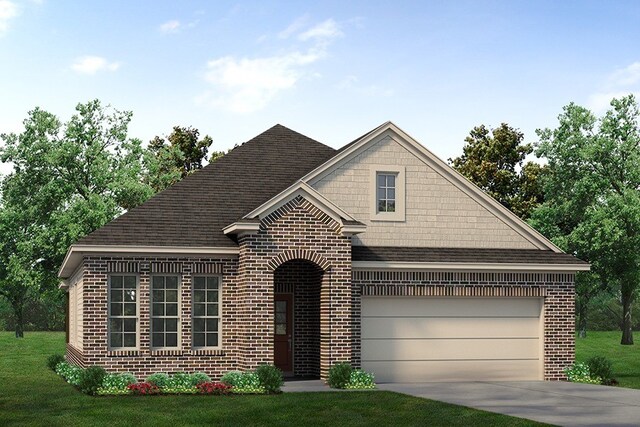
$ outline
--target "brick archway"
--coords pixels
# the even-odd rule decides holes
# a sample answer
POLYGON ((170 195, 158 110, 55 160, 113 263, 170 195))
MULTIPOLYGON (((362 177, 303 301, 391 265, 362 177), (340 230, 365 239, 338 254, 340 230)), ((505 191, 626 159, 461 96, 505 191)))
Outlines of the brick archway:
POLYGON ((300 250, 286 250, 269 260, 268 264, 272 271, 275 271, 278 267, 287 262, 295 259, 308 261, 316 265, 325 272, 330 270, 331 265, 329 261, 315 252, 307 249, 300 250))

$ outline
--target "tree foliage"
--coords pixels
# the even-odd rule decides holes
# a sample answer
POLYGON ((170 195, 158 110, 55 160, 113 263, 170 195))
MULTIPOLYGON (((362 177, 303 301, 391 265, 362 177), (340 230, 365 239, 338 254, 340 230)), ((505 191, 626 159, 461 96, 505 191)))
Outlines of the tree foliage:
POLYGON ((528 218, 532 209, 542 202, 543 195, 540 177, 546 172, 544 167, 532 162, 524 163, 525 157, 533 151, 533 147, 529 144, 523 144, 523 134, 518 130, 503 122, 498 128, 492 130, 483 125, 473 128, 465 139, 465 143, 462 156, 449 161, 455 169, 517 215, 524 219, 528 218))
POLYGON ((24 122, 24 131, 19 134, 1 134, 4 146, 0 151, 1 161, 13 163, 13 171, 2 180, 2 205, 0 209, 0 292, 11 302, 16 320, 16 335, 22 336, 22 311, 27 303, 38 296, 55 290, 58 283, 57 272, 69 246, 81 237, 100 227, 125 210, 137 206, 153 194, 152 188, 142 182, 143 170, 142 157, 144 151, 139 140, 127 138, 127 132, 132 113, 113 110, 95 100, 76 106, 76 114, 63 125, 56 116, 38 108, 30 112, 24 122))
MULTIPOLYGON (((213 141, 208 135, 199 140, 199 131, 191 127, 174 126, 172 133, 166 138, 156 136, 148 143, 149 154, 146 159, 148 171, 147 181, 154 191, 161 191, 185 177, 189 174, 203 167, 203 162, 206 158, 209 148, 213 141)), ((219 156, 220 152, 214 152, 212 156, 219 156)))
POLYGON ((610 109, 600 119, 587 109, 572 103, 565 107, 558 118, 559 122, 555 129, 538 130, 539 141, 536 154, 547 158, 550 172, 545 181, 545 201, 532 215, 532 224, 565 250, 591 262, 593 270, 606 286, 620 292, 622 304, 622 344, 633 344, 631 310, 632 303, 639 289, 640 271, 640 131, 638 124, 640 113, 636 99, 632 95, 619 99, 613 99, 610 109))

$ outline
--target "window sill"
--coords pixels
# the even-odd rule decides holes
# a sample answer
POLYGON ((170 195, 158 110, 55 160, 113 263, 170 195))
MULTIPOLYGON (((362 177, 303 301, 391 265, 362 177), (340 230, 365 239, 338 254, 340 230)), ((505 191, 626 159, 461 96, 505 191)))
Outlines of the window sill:
POLYGON ((140 354, 140 350, 136 348, 132 348, 130 349, 111 349, 107 351, 107 356, 110 357, 118 357, 133 356, 137 356, 140 354))
POLYGON ((374 222, 378 221, 383 222, 405 222, 405 217, 403 214, 399 213, 395 213, 393 214, 377 214, 371 218, 371 221, 374 222))
POLYGON ((193 355, 216 355, 221 356, 225 355, 225 351, 223 349, 219 348, 195 348, 191 350, 193 355))

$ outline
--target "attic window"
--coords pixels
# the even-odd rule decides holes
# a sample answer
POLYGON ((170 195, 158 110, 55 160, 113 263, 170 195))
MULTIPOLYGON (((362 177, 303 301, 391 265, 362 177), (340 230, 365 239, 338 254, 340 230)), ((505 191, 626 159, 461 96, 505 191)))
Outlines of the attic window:
POLYGON ((393 165, 372 165, 370 177, 370 194, 371 220, 376 221, 392 221, 401 222, 405 221, 405 167, 393 165))

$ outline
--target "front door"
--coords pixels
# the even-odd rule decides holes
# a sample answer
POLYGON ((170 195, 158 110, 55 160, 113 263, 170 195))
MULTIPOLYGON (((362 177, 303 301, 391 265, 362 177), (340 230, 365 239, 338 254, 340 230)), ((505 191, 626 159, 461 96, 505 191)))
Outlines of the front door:
POLYGON ((292 352, 293 344, 292 340, 293 330, 292 320, 293 298, 292 294, 274 294, 274 364, 285 373, 293 374, 292 352))

